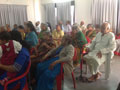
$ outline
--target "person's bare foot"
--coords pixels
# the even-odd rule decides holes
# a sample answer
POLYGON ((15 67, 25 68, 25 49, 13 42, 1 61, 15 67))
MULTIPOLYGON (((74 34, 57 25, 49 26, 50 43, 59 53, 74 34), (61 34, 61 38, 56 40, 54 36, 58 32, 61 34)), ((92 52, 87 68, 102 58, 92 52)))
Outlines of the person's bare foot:
POLYGON ((94 82, 95 80, 95 75, 92 75, 89 79, 88 77, 88 82, 94 82))
POLYGON ((95 80, 101 79, 100 78, 102 75, 101 71, 100 73, 99 71, 95 76, 95 80))

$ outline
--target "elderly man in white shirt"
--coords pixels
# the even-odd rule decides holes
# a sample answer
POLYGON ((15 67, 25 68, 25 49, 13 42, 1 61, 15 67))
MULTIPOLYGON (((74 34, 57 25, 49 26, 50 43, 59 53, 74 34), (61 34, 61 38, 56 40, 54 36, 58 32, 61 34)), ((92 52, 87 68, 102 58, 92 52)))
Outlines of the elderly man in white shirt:
POLYGON ((102 75, 99 71, 100 66, 107 60, 108 53, 113 52, 116 48, 115 36, 114 35, 111 31, 110 33, 110 24, 106 22, 104 23, 103 23, 101 28, 101 32, 99 32, 96 36, 96 38, 92 41, 91 45, 87 48, 88 54, 84 56, 84 58, 86 61, 89 67, 90 71, 92 75, 88 80, 88 81, 92 82, 90 81, 94 81, 100 78, 101 74, 102 75))
POLYGON ((41 32, 40 23, 38 20, 35 24, 36 26, 35 25, 36 29, 36 32, 39 34, 41 32))
POLYGON ((80 29, 83 33, 86 29, 86 26, 84 25, 84 21, 81 21, 80 24, 80 29))
POLYGON ((67 21, 66 24, 64 31, 64 33, 70 35, 72 31, 71 22, 69 21, 67 21))

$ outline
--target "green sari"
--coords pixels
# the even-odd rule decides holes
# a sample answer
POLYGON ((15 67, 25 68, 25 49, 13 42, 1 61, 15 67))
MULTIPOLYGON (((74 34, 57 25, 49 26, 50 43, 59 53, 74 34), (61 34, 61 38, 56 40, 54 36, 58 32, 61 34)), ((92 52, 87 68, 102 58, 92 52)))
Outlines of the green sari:
POLYGON ((86 32, 86 36, 88 36, 92 41, 95 36, 96 38, 96 34, 97 32, 95 30, 91 31, 90 30, 86 32))
POLYGON ((87 41, 84 34, 80 31, 76 34, 75 39, 74 41, 73 39, 73 45, 78 47, 76 48, 77 50, 77 60, 73 62, 74 66, 77 66, 81 60, 80 61, 81 55, 81 51, 84 45, 87 44, 87 41))
POLYGON ((84 34, 80 31, 76 34, 75 39, 74 41, 73 39, 73 45, 77 46, 78 48, 82 48, 83 46, 83 45, 87 44, 87 41, 84 34))

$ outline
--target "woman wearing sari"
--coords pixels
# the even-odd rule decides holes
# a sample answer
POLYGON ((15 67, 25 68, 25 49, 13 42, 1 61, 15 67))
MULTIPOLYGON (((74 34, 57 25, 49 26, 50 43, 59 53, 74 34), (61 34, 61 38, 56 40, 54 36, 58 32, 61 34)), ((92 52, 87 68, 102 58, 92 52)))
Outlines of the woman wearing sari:
POLYGON ((50 32, 48 29, 48 28, 47 24, 41 23, 41 31, 38 35, 39 40, 43 39, 43 34, 46 32, 50 32))
POLYGON ((84 34, 79 30, 79 26, 76 24, 77 25, 73 25, 72 30, 73 46, 74 45, 77 50, 77 59, 78 60, 74 61, 74 66, 77 66, 79 63, 80 58, 81 54, 80 56, 80 51, 83 47, 86 43, 87 45, 87 41, 84 34))
MULTIPOLYGON (((29 52, 30 47, 29 46, 25 41, 22 41, 22 39, 21 34, 17 31, 12 31, 11 33, 10 31, 12 38, 12 40, 16 40, 16 41, 20 42, 23 48, 22 49, 19 53, 13 65, 8 65, 10 66, 6 65, 1 65, 0 63, 0 69, 2 69, 6 71, 3 75, 0 76, 0 80, 1 80, 6 77, 7 77, 7 74, 5 73, 9 72, 13 73, 12 72, 14 73, 15 71, 17 73, 16 77, 24 73, 28 65, 30 59, 29 52)), ((20 83, 21 81, 21 86, 20 90, 23 90, 24 84, 25 86, 26 77, 25 77, 20 80, 13 83, 9 85, 8 86, 8 90, 11 89, 13 89, 19 81, 20 83)), ((4 90, 4 86, 0 85, 0 90, 4 90)))
POLYGON ((52 37, 57 47, 61 44, 62 36, 63 38, 64 34, 63 29, 62 31, 60 25, 56 25, 56 31, 55 29, 52 33, 52 37))
POLYGON ((35 28, 32 23, 32 22, 29 21, 29 22, 25 24, 26 35, 25 40, 31 47, 32 50, 33 48, 36 56, 38 55, 37 46, 39 42, 38 43, 38 39, 37 34, 35 28))
POLYGON ((37 90, 53 90, 54 85, 54 81, 56 77, 60 72, 60 69, 61 65, 62 64, 59 64, 64 62, 63 69, 64 67, 64 75, 68 76, 68 78, 71 74, 73 70, 73 61, 72 59, 74 55, 74 48, 71 43, 71 39, 70 36, 64 36, 62 40, 62 44, 59 47, 52 50, 45 55, 42 60, 41 63, 38 64, 37 69, 37 73, 36 77, 37 83, 37 90), (45 59, 48 57, 50 56, 54 57, 47 60, 45 59))
POLYGON ((114 51, 115 55, 116 55, 120 56, 120 34, 116 35, 116 43, 117 47, 115 53, 114 51))
POLYGON ((53 40, 50 32, 46 32, 42 35, 44 35, 43 39, 41 39, 40 46, 39 44, 37 49, 38 51, 38 56, 34 55, 35 54, 31 55, 31 72, 30 70, 31 76, 31 83, 33 87, 34 85, 36 80, 35 79, 37 64, 41 63, 40 62, 40 59, 45 55, 51 50, 55 48, 56 48, 56 46, 53 40))
POLYGON ((88 29, 86 33, 86 37, 90 39, 91 41, 95 38, 96 34, 96 29, 95 31, 92 24, 88 24, 87 26, 87 30, 88 29))
POLYGON ((35 28, 32 23, 27 23, 25 26, 26 34, 25 41, 29 43, 32 47, 35 47, 38 43, 38 38, 36 33, 35 28))

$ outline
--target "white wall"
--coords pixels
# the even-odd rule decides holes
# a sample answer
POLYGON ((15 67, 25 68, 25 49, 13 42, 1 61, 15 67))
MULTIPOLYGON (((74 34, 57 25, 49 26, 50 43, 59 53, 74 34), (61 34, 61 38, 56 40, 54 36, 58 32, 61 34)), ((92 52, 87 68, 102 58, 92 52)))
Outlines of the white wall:
POLYGON ((42 2, 42 4, 51 3, 59 3, 71 1, 75 1, 73 0, 41 0, 42 2))
POLYGON ((41 15, 41 0, 35 0, 35 21, 41 21, 42 20, 41 15))
POLYGON ((27 7, 28 20, 29 21, 33 21, 31 22, 35 23, 35 0, 28 0, 27 3, 28 6, 27 7))
POLYGON ((80 23, 81 20, 85 21, 85 23, 86 25, 92 22, 91 17, 91 10, 92 0, 75 0, 75 16, 76 18, 75 19, 76 23, 80 23))
POLYGON ((0 4, 18 4, 27 5, 27 0, 0 0, 0 4))

